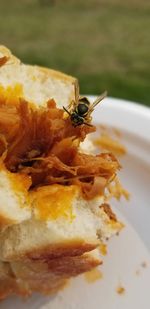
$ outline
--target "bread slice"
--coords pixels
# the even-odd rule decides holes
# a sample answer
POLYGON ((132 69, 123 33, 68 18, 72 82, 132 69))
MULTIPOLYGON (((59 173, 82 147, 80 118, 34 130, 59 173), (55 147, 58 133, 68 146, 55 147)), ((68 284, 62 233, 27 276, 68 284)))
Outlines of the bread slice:
POLYGON ((21 63, 20 60, 13 56, 9 50, 5 47, 0 45, 0 58, 5 56, 9 57, 7 62, 4 66, 0 67, 0 84, 6 88, 10 86, 14 87, 19 84, 22 92, 18 94, 23 96, 22 97, 28 101, 33 103, 37 106, 46 106, 47 101, 52 98, 54 99, 58 107, 67 106, 70 102, 70 100, 74 98, 74 83, 78 81, 73 77, 67 75, 63 73, 49 69, 37 66, 26 65, 21 63))
MULTIPOLYGON (((123 226, 114 215, 113 217, 106 207, 100 207, 104 202, 104 197, 101 195, 89 201, 84 199, 79 188, 75 185, 70 186, 56 185, 50 185, 44 186, 29 192, 30 178, 19 174, 10 172, 1 163, 0 176, 0 256, 1 269, 4 269, 0 273, 1 286, 6 287, 0 289, 0 297, 2 298, 12 293, 18 293, 22 295, 30 294, 34 291, 48 293, 52 293, 57 290, 65 284, 67 278, 89 270, 101 263, 101 258, 95 250, 100 243, 120 231, 123 226), (2 275, 3 272, 6 276, 2 275)), ((56 102, 58 107, 67 106, 74 97, 74 84, 77 82, 75 78, 52 70, 23 64, 15 57, 11 53, 7 48, 0 46, 0 58, 4 57, 8 57, 7 61, 4 65, 0 67, 0 101, 4 98, 11 104, 20 97, 28 101, 36 110, 46 106, 47 101, 53 98, 56 102)))

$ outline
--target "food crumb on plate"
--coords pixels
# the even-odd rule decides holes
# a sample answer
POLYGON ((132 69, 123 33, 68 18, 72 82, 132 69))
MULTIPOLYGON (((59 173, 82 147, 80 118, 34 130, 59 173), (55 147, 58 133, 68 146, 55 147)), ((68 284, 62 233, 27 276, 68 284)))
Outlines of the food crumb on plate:
POLYGON ((103 243, 101 243, 99 247, 100 252, 103 256, 107 255, 107 245, 103 243))
POLYGON ((137 269, 135 272, 136 275, 140 275, 142 270, 141 268, 145 269, 146 267, 147 269, 148 265, 146 261, 142 261, 144 262, 141 262, 139 268, 141 269, 137 269))
POLYGON ((95 139, 93 139, 93 141, 94 145, 101 149, 101 150, 110 151, 117 156, 125 155, 127 152, 126 148, 125 147, 121 142, 121 133, 116 129, 112 127, 108 127, 101 125, 96 127, 99 131, 100 135, 95 139))
POLYGON ((120 295, 124 294, 125 292, 125 288, 123 286, 119 285, 116 290, 116 292, 120 295))
POLYGON ((146 261, 143 261, 141 264, 141 265, 143 268, 147 268, 147 266, 148 266, 146 261))
POLYGON ((140 270, 138 268, 135 273, 138 277, 140 274, 140 270))

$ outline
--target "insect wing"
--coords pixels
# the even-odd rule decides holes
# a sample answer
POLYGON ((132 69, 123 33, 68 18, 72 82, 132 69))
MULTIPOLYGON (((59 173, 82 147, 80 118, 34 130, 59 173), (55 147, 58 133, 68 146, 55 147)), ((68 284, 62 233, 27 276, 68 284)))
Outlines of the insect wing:
POLYGON ((92 113, 96 105, 100 103, 107 95, 107 92, 106 91, 98 97, 97 98, 91 105, 89 109, 89 113, 92 113))
POLYGON ((76 80, 74 85, 75 95, 75 103, 78 104, 79 98, 79 88, 78 81, 76 80))
POLYGON ((75 109, 78 104, 79 98, 79 87, 77 79, 74 84, 74 92, 75 98, 73 101, 72 99, 68 106, 69 113, 70 112, 71 112, 75 109))

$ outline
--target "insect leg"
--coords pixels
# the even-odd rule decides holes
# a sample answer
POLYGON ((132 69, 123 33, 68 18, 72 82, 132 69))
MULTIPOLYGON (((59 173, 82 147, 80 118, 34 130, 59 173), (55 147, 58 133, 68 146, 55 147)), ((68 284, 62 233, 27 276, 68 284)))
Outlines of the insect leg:
POLYGON ((73 99, 68 106, 69 111, 70 110, 72 110, 76 107, 76 103, 73 99))
POLYGON ((63 108, 65 111, 66 112, 70 115, 68 116, 71 116, 71 114, 63 105, 63 108))
POLYGON ((86 121, 90 122, 92 119, 91 115, 90 117, 89 115, 89 113, 85 118, 86 121))
POLYGON ((94 126, 90 124, 87 122, 82 123, 88 126, 92 127, 94 126))

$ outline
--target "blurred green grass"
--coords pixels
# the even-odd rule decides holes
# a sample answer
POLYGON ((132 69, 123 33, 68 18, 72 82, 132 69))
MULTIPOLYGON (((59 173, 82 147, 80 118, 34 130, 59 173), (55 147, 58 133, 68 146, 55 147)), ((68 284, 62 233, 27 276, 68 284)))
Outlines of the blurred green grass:
POLYGON ((80 82, 80 92, 85 94, 97 94, 106 89, 109 96, 112 96, 136 101, 150 106, 150 17, 150 0, 98 0, 19 0, 4 1, 0 0, 0 39, 1 43, 7 46, 19 57, 25 62, 47 66, 60 70, 78 77, 80 82))

